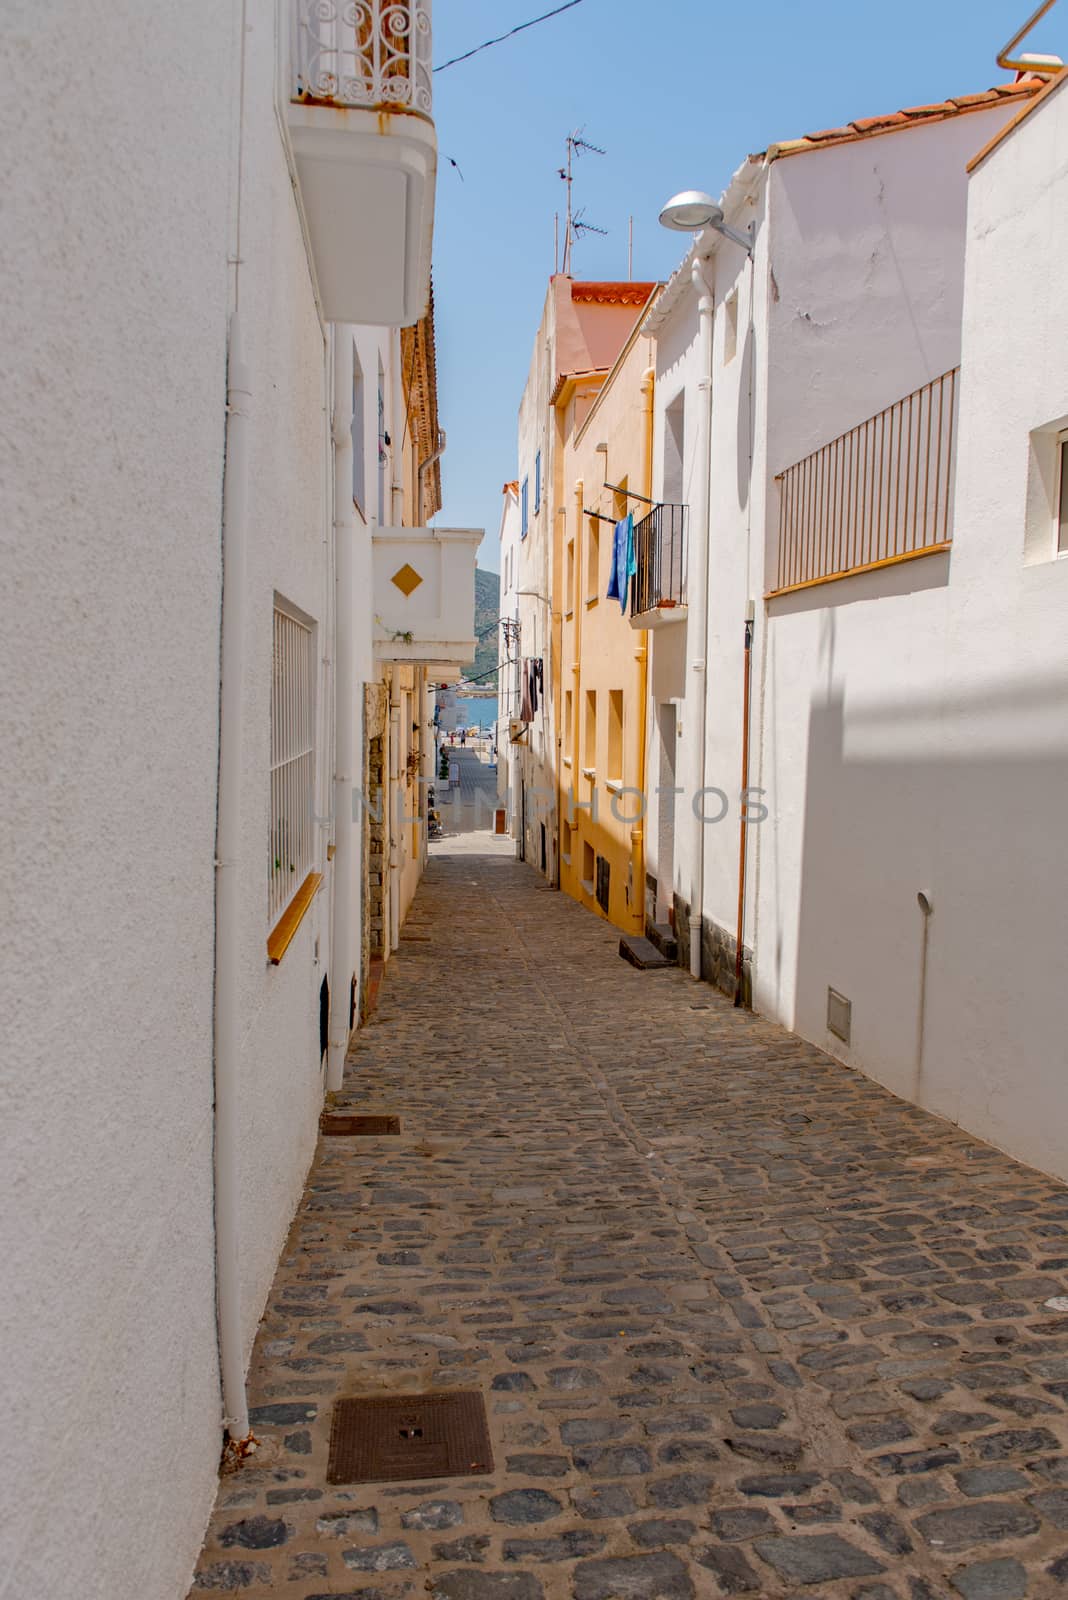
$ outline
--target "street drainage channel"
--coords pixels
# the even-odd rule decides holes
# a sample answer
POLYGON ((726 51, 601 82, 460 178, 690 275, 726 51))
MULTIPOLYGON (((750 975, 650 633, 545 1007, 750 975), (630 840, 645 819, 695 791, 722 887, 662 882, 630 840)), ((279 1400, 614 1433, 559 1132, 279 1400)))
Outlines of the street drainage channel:
POLYGON ((320 1117, 319 1127, 321 1135, 354 1137, 399 1135, 401 1131, 400 1120, 397 1115, 373 1114, 352 1114, 323 1112, 320 1117))

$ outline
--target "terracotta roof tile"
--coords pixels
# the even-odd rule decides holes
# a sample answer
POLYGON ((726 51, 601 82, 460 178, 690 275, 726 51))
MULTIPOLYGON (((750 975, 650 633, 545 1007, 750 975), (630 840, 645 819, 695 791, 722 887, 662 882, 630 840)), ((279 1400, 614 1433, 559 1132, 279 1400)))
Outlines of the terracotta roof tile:
POLYGON ((811 132, 800 138, 773 143, 762 156, 768 160, 874 136, 925 121, 941 120, 984 108, 1006 98, 1026 99, 1034 96, 1043 88, 1045 79, 1031 76, 998 85, 984 92, 951 98, 942 102, 905 108, 879 116, 857 119, 844 126, 811 132))
POLYGON ((986 91, 972 95, 953 97, 951 103, 959 109, 966 109, 978 105, 991 103, 998 98, 997 90, 992 88, 986 91))
POLYGON ((654 282, 635 282, 629 281, 572 281, 571 296, 573 302, 588 303, 643 306, 655 286, 654 282))

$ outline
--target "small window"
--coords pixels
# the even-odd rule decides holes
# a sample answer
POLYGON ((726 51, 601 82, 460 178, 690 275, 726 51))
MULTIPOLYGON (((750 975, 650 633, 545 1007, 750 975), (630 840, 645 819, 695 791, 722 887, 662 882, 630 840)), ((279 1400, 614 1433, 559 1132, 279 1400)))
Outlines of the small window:
POLYGON ((386 490, 388 461, 385 398, 385 376, 381 361, 379 361, 377 403, 377 449, 378 455, 377 478, 377 517, 379 526, 385 525, 386 517, 386 490))
POLYGON ((541 500, 541 468, 542 460, 540 449, 536 454, 535 461, 534 511, 536 513, 540 510, 541 500))
POLYGON ((587 586, 586 595, 588 603, 596 600, 599 595, 600 557, 600 524, 595 518, 588 518, 587 571, 587 586))
POLYGON ((528 533, 529 524, 528 517, 528 479, 524 477, 521 487, 520 505, 521 513, 521 537, 525 538, 528 533))
POLYGON ((597 696, 595 690, 587 690, 585 697, 586 701, 583 753, 583 763, 585 767, 593 769, 596 763, 597 717, 597 696))
POLYGON ((622 782, 623 776, 623 691, 609 691, 608 723, 607 776, 610 780, 622 782))
POLYGON ((571 824, 565 819, 561 820, 561 859, 570 866, 571 861, 572 839, 573 830, 571 824))
POLYGON ((353 456, 353 500, 363 516, 366 504, 365 419, 364 378, 357 352, 353 350, 353 413, 351 429, 353 456))
POLYGON ((1057 486, 1057 509, 1055 525, 1056 555, 1061 556, 1068 556, 1068 431, 1059 435, 1056 478, 1057 486))
POLYGON ((315 630, 311 621, 276 597, 273 615, 273 651, 270 740, 270 821, 268 875, 268 925, 273 927, 314 866, 315 698, 315 630))
POLYGON ((667 504, 685 504, 684 475, 685 394, 681 392, 665 411, 664 424, 662 476, 662 499, 667 504))
POLYGON ((569 688, 565 693, 564 737, 568 748, 568 754, 570 757, 570 746, 572 737, 573 699, 573 691, 569 688))
POLYGON ((582 876, 583 886, 591 895, 594 891, 595 881, 595 853, 593 845, 588 842, 583 842, 583 855, 582 876))
POLYGON ((724 303, 724 340, 723 359, 724 365, 729 364, 735 357, 737 349, 738 313, 738 297, 737 290, 733 290, 727 297, 724 303))
POLYGON ((572 538, 568 543, 567 550, 567 569, 565 599, 565 608, 568 615, 573 611, 575 603, 575 542, 572 538))

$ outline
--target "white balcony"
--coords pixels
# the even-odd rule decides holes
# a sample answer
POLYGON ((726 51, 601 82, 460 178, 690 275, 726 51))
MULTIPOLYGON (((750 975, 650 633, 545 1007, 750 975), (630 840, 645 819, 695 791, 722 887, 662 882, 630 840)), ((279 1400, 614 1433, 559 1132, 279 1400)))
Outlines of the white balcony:
POLYGON ((323 311, 329 321, 408 327, 424 315, 428 299, 437 156, 436 135, 432 117, 430 0, 290 0, 290 97, 287 120, 323 311))
POLYGON ((485 533, 480 529, 382 527, 373 533, 374 641, 375 660, 381 662, 414 662, 433 666, 433 675, 439 678, 458 677, 460 668, 472 662, 475 652, 474 622, 476 553, 485 533))

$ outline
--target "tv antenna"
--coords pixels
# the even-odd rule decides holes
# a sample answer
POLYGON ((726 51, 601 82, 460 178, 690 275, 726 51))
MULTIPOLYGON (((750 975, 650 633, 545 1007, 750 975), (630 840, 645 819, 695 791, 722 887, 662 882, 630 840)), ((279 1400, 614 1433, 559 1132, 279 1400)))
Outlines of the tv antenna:
POLYGON ((577 238, 589 233, 607 235, 607 230, 585 220, 585 207, 575 213, 572 201, 573 177, 573 163, 583 153, 607 154, 605 150, 584 139, 581 128, 566 136, 566 164, 558 170, 558 175, 567 185, 567 204, 563 246, 563 259, 561 267, 562 273, 569 276, 571 269, 572 248, 577 238))

